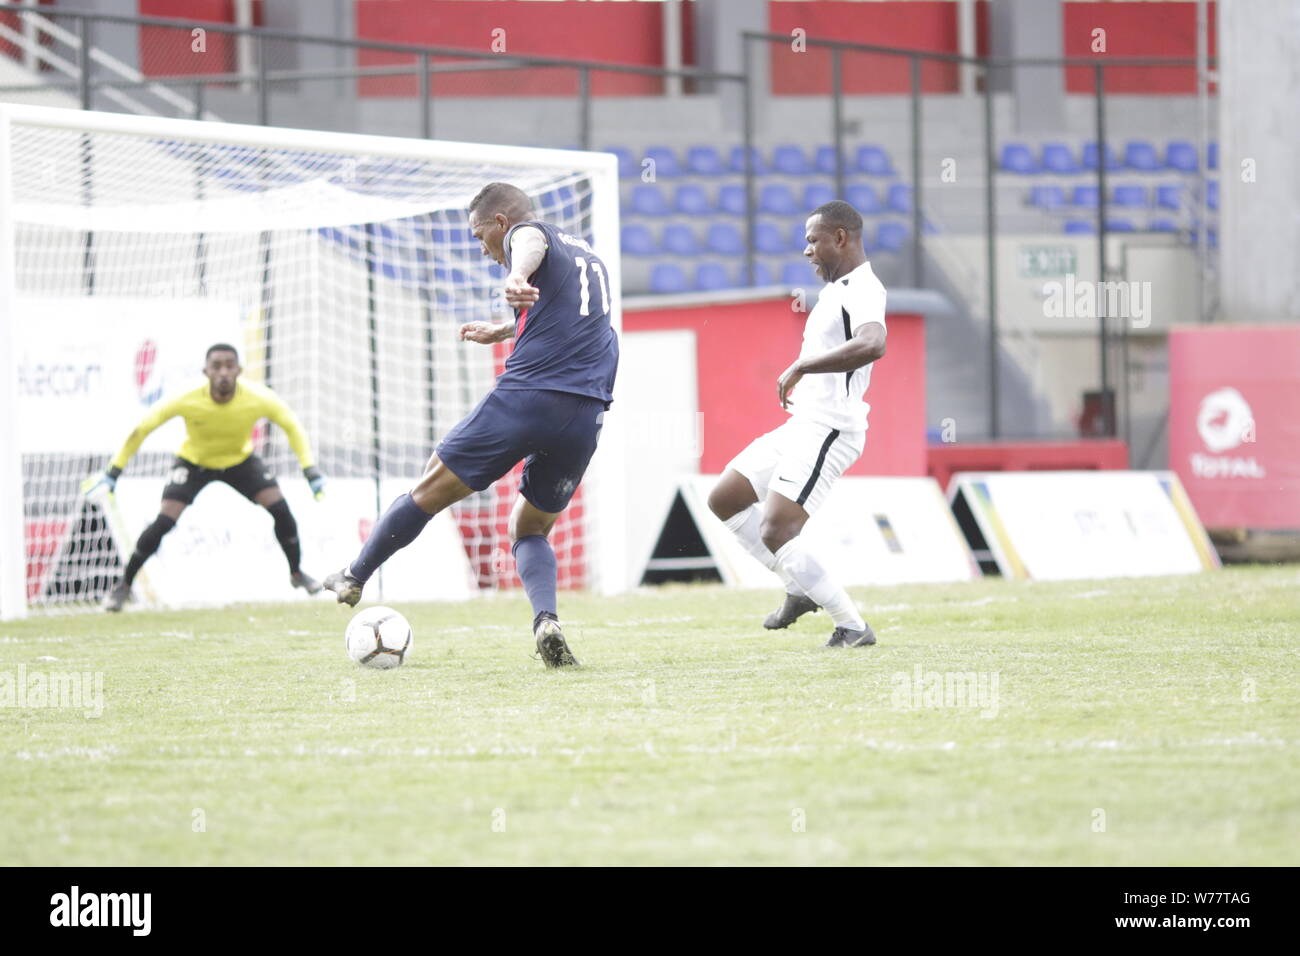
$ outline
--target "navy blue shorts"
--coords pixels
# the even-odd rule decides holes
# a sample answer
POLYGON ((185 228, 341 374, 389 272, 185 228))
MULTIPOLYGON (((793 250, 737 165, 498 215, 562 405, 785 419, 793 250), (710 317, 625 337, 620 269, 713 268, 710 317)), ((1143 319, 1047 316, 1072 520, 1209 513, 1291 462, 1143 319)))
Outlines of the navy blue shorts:
POLYGON ((482 491, 511 470, 523 458, 525 462, 520 493, 543 512, 557 513, 565 509, 583 476, 597 445, 606 403, 598 399, 550 390, 492 389, 467 417, 450 430, 436 448, 437 456, 461 481, 476 491, 482 491))

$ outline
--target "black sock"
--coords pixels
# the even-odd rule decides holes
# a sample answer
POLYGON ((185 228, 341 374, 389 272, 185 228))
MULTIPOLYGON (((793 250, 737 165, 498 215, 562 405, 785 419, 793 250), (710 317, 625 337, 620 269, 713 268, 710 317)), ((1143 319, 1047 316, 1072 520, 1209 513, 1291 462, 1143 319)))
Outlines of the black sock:
POLYGON ((129 588, 143 565, 157 550, 163 537, 175 526, 175 520, 160 513, 153 522, 140 536, 123 573, 123 583, 129 588))
POLYGON ((534 617, 533 628, 535 631, 539 623, 543 620, 550 620, 558 622, 558 617, 555 613, 547 611, 541 611, 534 617))
POLYGON ((291 574, 299 574, 301 553, 296 522, 286 501, 282 499, 266 508, 274 520, 275 535, 287 559, 291 574))

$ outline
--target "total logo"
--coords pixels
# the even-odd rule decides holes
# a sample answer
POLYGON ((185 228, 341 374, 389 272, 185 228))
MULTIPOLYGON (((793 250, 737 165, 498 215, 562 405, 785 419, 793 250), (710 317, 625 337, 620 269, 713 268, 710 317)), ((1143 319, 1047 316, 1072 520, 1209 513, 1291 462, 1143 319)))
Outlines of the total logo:
POLYGON ((161 398, 163 391, 162 373, 157 362, 157 346, 151 339, 145 339, 137 349, 134 360, 134 372, 137 391, 140 403, 146 406, 152 405, 161 398))
POLYGON ((1264 478, 1266 473, 1255 457, 1230 456, 1221 454, 1255 440, 1255 420, 1249 404, 1239 391, 1230 386, 1208 393, 1201 401, 1197 417, 1197 430, 1206 449, 1213 454, 1193 453, 1190 457, 1191 470, 1198 478, 1264 478))

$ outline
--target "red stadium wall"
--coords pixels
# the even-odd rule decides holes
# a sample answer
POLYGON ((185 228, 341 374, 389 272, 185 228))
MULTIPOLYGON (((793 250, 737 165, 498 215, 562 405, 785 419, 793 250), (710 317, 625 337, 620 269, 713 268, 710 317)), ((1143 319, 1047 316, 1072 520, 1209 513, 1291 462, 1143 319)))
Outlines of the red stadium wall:
MULTIPOLYGON (((703 437, 700 471, 709 474, 719 473, 729 460, 755 437, 780 425, 788 417, 776 401, 775 382, 798 354, 807 313, 792 313, 788 297, 774 299, 730 304, 705 304, 675 307, 624 309, 623 324, 627 332, 688 329, 696 333, 698 381, 698 408, 703 416, 703 437)), ((924 322, 919 315, 889 314, 887 355, 873 370, 867 398, 871 408, 865 453, 847 474, 917 476, 926 474, 924 322)))
MULTIPOLYGON (((1065 56, 1094 58, 1104 61, 1108 57, 1147 57, 1194 58, 1196 53, 1196 2, 1066 2, 1064 6, 1064 30, 1063 51, 1065 56), (1105 31, 1105 54, 1092 52, 1093 32, 1097 28, 1105 31)), ((1107 93, 1192 94, 1196 92, 1194 67, 1111 68, 1106 71, 1105 88, 1107 93)), ((1095 88, 1094 71, 1088 67, 1072 67, 1066 69, 1066 90, 1070 93, 1092 93, 1095 88)), ((1216 54, 1216 5, 1208 3, 1210 57, 1216 54)))
MULTIPOLYGON (((204 39, 205 49, 200 53, 192 49, 191 25, 200 27, 206 23, 234 24, 235 19, 234 0, 139 0, 138 12, 142 16, 169 18, 185 21, 186 29, 147 27, 141 28, 139 38, 139 59, 141 72, 146 76, 186 75, 230 72, 236 69, 236 38, 231 34, 208 32, 204 39)), ((254 22, 261 24, 261 2, 254 0, 254 22)))
MULTIPOLYGON (((486 60, 499 54, 493 50, 494 30, 504 29, 505 53, 600 61, 628 65, 661 66, 663 62, 661 6, 656 3, 531 2, 524 0, 386 0, 380 2, 357 0, 355 8, 357 39, 418 44, 481 50, 486 60)), ((577 96, 578 78, 575 70, 534 68, 527 71, 484 72, 435 77, 434 94, 448 96, 577 96)), ((656 95, 662 92, 662 82, 653 76, 596 72, 591 75, 591 92, 597 96, 656 95)), ((403 78, 375 78, 362 81, 358 89, 363 96, 417 96, 417 77, 403 78)), ((412 62, 407 56, 361 51, 358 56, 359 66, 391 65, 412 62)), ((683 19, 683 57, 688 64, 693 62, 692 4, 681 4, 683 19)))

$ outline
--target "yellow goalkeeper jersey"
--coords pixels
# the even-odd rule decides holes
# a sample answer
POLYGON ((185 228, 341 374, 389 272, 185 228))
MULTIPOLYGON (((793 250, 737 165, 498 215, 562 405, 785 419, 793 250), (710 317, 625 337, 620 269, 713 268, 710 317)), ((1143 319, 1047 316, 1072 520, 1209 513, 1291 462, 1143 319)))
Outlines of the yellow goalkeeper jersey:
POLYGON ((155 405, 132 432, 112 461, 111 465, 123 470, 148 435, 168 420, 177 416, 184 417, 187 436, 178 453, 180 457, 203 468, 224 469, 239 464, 253 453, 252 430, 258 419, 266 418, 283 428, 302 468, 307 468, 315 464, 305 431, 297 418, 285 403, 266 386, 237 381, 234 396, 224 404, 212 400, 209 384, 205 381, 200 387, 155 405))

